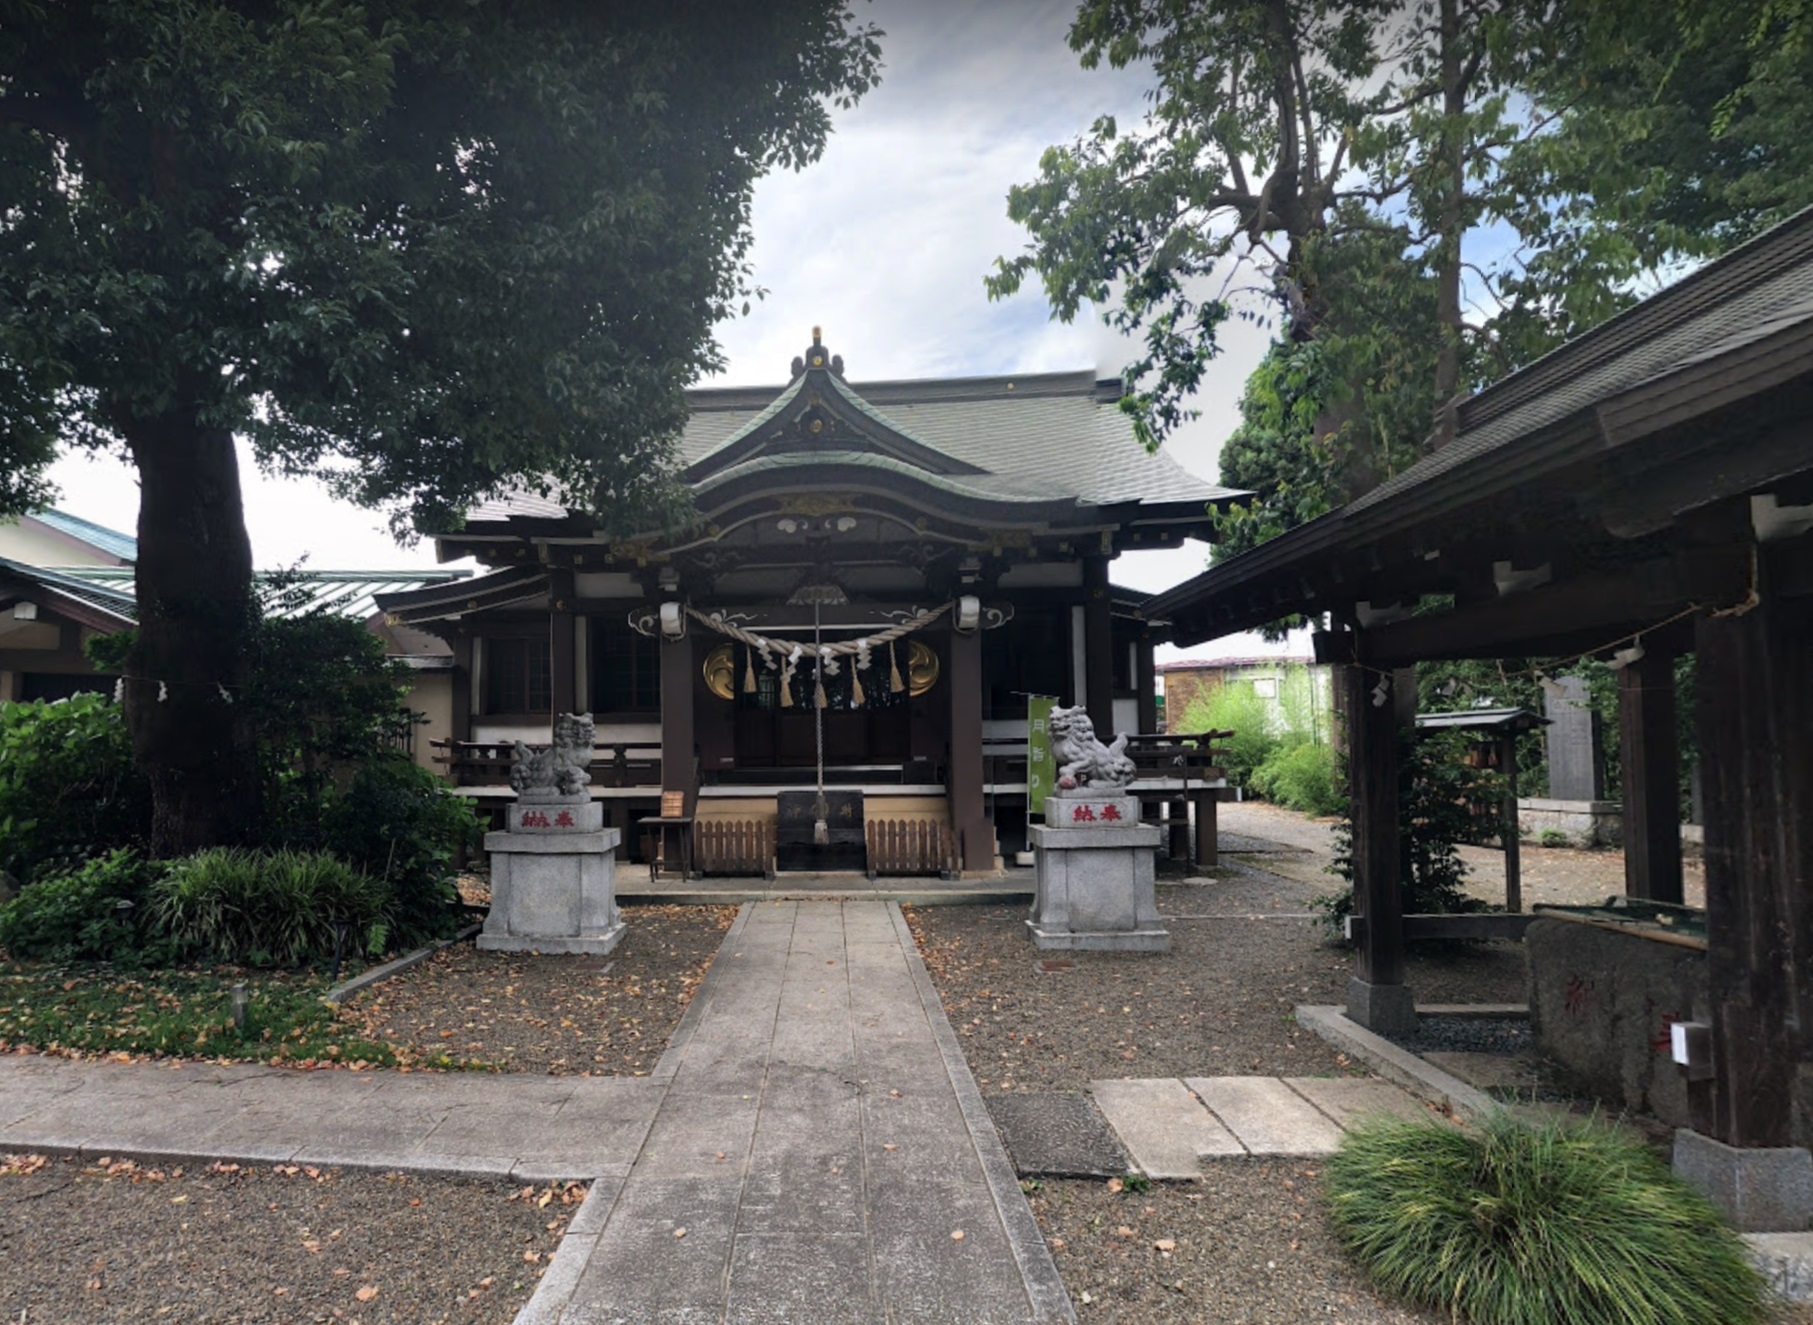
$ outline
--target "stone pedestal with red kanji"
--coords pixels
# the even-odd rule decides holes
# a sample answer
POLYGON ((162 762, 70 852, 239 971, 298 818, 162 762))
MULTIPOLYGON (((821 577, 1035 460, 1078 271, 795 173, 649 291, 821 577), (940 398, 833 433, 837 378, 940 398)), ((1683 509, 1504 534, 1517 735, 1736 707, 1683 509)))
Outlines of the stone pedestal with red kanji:
POLYGON ((476 946, 487 950, 601 954, 611 952, 622 940, 625 928, 614 896, 614 864, 621 833, 603 827, 603 805, 588 798, 525 795, 508 809, 508 831, 487 833, 484 845, 490 857, 492 906, 476 946))
POLYGON ((1046 824, 1030 829, 1035 856, 1035 898, 1027 929, 1039 949, 1164 952, 1170 947, 1170 936, 1157 912, 1155 896, 1155 860, 1161 830, 1140 822, 1138 799, 1121 796, 1092 797, 1087 794, 1046 798, 1046 824))

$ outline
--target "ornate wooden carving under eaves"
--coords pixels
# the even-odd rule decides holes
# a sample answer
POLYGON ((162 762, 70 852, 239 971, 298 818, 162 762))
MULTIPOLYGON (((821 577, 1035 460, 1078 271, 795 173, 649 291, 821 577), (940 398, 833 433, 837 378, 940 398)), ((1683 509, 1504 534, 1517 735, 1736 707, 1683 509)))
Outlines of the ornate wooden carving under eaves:
POLYGON ((831 514, 858 512, 857 494, 849 492, 827 492, 785 495, 778 497, 775 509, 777 513, 811 517, 820 517, 831 514))

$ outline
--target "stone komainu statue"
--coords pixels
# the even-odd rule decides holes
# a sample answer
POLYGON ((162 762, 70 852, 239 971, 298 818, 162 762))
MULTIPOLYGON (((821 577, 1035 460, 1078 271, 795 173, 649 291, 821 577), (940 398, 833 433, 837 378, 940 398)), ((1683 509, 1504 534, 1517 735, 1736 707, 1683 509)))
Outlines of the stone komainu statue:
POLYGON ((1054 707, 1050 714, 1048 729, 1053 759, 1057 767, 1059 792, 1081 790, 1097 795, 1122 791, 1133 780, 1136 771, 1133 762, 1123 753, 1128 742, 1126 734, 1118 735, 1111 745, 1105 745, 1096 737, 1092 722, 1084 707, 1071 708, 1054 707))
POLYGON ((581 798, 586 797, 594 742, 594 724, 588 715, 564 714, 555 719, 552 746, 537 752, 520 741, 514 743, 514 762, 510 775, 510 785, 523 799, 581 798))

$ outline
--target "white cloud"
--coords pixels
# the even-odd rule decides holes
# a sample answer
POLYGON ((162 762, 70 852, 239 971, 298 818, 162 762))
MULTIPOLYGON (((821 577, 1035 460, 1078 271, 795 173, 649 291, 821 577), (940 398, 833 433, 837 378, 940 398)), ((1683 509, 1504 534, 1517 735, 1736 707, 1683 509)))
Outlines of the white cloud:
MULTIPOLYGON (((853 111, 839 114, 825 157, 803 172, 762 180, 754 204, 756 280, 771 292, 750 313, 719 328, 727 363, 720 384, 779 384, 817 323, 854 380, 1065 370, 1086 367, 1113 376, 1137 351, 1087 311, 1071 326, 1053 322, 1036 286, 1001 304, 988 302, 981 283, 997 256, 1020 252, 1027 236, 1005 217, 1008 188, 1034 178, 1045 147, 1073 139, 1105 112, 1129 121, 1139 116, 1149 76, 1142 69, 1083 71, 1065 41, 1074 6, 1057 0, 975 5, 956 0, 886 0, 857 10, 885 30, 883 83, 853 111)), ((401 550, 382 529, 383 517, 333 500, 316 483, 263 477, 242 457, 248 523, 259 565, 289 564, 304 556, 317 568, 432 565, 430 545, 401 550)), ((1198 403, 1205 415, 1168 444, 1184 467, 1213 480, 1220 443, 1234 424, 1241 385, 1264 349, 1265 334, 1240 321, 1225 328, 1225 351, 1198 403)), ((136 488, 125 465, 77 458, 61 461, 53 471, 68 510, 130 531, 136 523, 136 488)), ((1170 583, 1203 569, 1200 554, 1174 553, 1170 583)))

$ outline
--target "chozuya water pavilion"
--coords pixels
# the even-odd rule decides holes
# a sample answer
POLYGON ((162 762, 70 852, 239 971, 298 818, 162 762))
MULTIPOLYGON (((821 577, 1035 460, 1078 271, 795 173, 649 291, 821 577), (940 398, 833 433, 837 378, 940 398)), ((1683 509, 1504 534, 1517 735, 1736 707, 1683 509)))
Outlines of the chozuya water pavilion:
MULTIPOLYGON (((509 741, 546 742, 552 713, 591 713, 598 737, 593 791, 629 843, 644 816, 692 819, 702 868, 757 868, 794 791, 835 787, 841 819, 866 821, 872 868, 900 867, 913 853, 942 852, 944 867, 978 872, 1021 844, 1026 809, 1023 755, 1029 692, 1086 705, 1099 733, 1153 731, 1153 623, 1144 619, 1141 595, 1112 587, 1108 565, 1121 552, 1209 537, 1212 509, 1240 495, 1194 478, 1164 454, 1148 455, 1117 406, 1122 386, 1088 372, 852 384, 816 331, 784 387, 697 390, 680 452, 699 518, 686 533, 606 540, 589 518, 530 495, 478 507, 460 532, 435 539, 441 560, 473 555, 493 570, 474 580, 382 597, 389 619, 446 639, 456 658, 449 774, 479 800, 505 799, 509 741)), ((779 825, 781 868, 788 867, 786 821, 779 825)))

